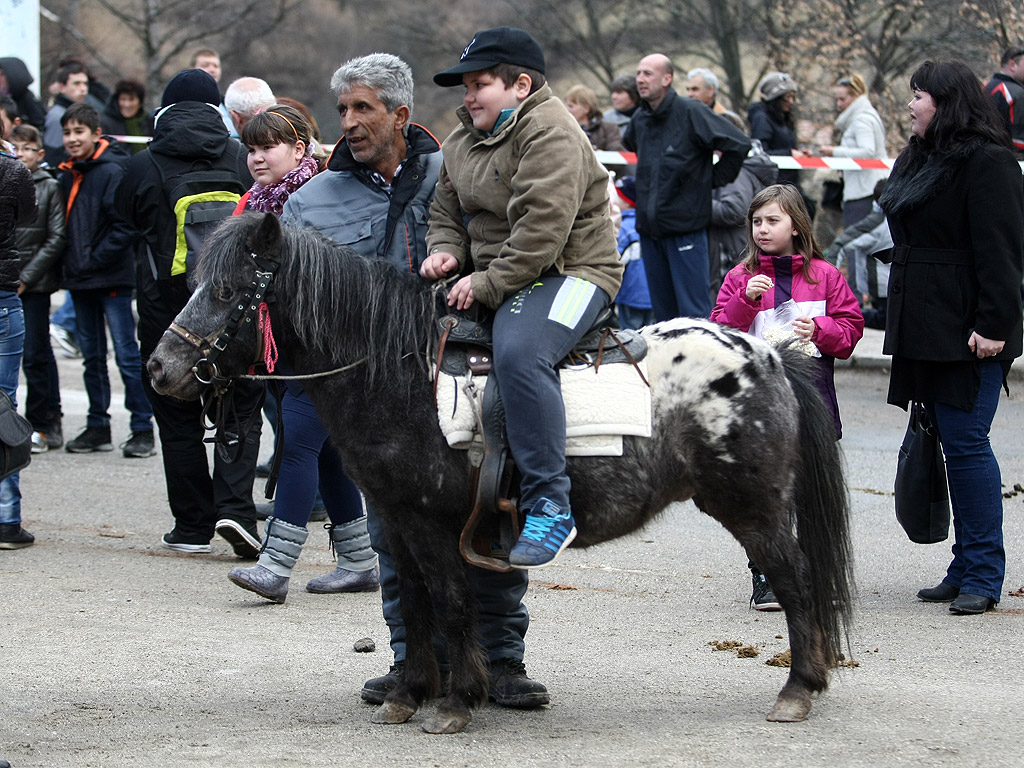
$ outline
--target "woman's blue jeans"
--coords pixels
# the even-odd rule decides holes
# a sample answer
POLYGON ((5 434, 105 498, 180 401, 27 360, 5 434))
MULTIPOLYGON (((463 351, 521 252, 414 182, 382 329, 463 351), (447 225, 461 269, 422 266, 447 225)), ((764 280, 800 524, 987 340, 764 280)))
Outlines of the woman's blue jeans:
MULTIPOLYGON (((0 291, 0 388, 16 403, 17 387, 25 334, 23 309, 20 298, 12 291, 0 291)), ((15 473, 0 481, 0 524, 21 524, 21 496, 19 484, 19 473, 15 473)))
POLYGON ((979 362, 981 381, 974 408, 967 412, 942 403, 926 403, 929 416, 936 426, 946 461, 954 528, 953 558, 944 581, 965 593, 985 596, 999 602, 1005 571, 1005 559, 1002 528, 1003 512, 1000 469, 990 445, 989 433, 997 407, 1003 377, 1002 364, 997 362, 979 362))

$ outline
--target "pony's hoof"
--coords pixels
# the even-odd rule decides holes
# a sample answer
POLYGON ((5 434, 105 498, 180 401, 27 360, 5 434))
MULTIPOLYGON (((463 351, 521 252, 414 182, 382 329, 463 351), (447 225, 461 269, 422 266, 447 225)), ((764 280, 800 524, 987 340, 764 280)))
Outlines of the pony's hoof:
POLYGON ((801 697, 784 697, 780 695, 766 719, 772 722, 801 722, 806 718, 811 708, 811 704, 809 696, 805 698, 801 697))
POLYGON ((371 722, 375 724, 399 724, 407 722, 416 711, 416 709, 403 704, 385 700, 383 704, 375 711, 371 717, 371 722))
POLYGON ((471 721, 471 715, 468 711, 458 712, 440 709, 423 723, 422 728, 426 733, 441 734, 451 734, 461 732, 471 721))

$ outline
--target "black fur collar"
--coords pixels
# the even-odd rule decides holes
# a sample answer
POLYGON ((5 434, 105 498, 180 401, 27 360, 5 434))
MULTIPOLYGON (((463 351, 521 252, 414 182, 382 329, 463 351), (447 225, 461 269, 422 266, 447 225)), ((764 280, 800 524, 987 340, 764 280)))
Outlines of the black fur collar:
POLYGON ((930 200, 950 184, 954 175, 968 158, 985 143, 980 140, 971 140, 958 145, 954 150, 942 153, 921 151, 911 156, 906 150, 900 157, 878 203, 888 215, 898 215, 904 211, 918 207, 930 200))

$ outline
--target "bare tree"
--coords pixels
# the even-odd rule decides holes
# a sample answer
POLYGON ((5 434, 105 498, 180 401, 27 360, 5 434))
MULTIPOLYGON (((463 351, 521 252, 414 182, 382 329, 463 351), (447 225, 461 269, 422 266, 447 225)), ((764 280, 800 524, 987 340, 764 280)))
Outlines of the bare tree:
MULTIPOLYGON (((1021 29, 1022 12, 1012 0, 857 0, 813 0, 783 0, 792 6, 786 9, 787 26, 777 24, 771 28, 769 58, 775 66, 792 68, 798 75, 810 73, 814 80, 830 84, 842 75, 856 70, 866 77, 875 105, 883 115, 892 143, 898 146, 904 142, 908 128, 905 103, 910 93, 905 79, 920 63, 929 58, 961 58, 983 75, 995 51, 1021 29)), ((819 123, 833 112, 830 89, 820 89, 825 96, 805 103, 804 115, 819 123)))
POLYGON ((674 39, 686 42, 677 53, 706 60, 710 67, 724 74, 721 91, 722 101, 727 102, 736 112, 744 112, 751 96, 745 83, 744 70, 749 68, 749 62, 745 64, 742 52, 743 44, 759 36, 767 24, 766 5, 754 0, 656 0, 654 5, 662 11, 674 39))
MULTIPOLYGON (((108 15, 111 24, 115 24, 129 35, 143 61, 147 93, 155 94, 166 81, 170 67, 180 61, 189 48, 216 40, 237 26, 244 26, 248 39, 256 39, 274 29, 290 10, 299 6, 303 0, 93 0, 94 4, 108 15)), ((80 42, 85 50, 98 62, 114 73, 120 71, 110 53, 92 43, 79 27, 78 3, 73 0, 60 7, 58 3, 51 3, 50 14, 61 30, 80 42)))
POLYGON ((618 72, 618 64, 641 44, 644 36, 640 33, 650 19, 649 4, 628 0, 505 0, 506 4, 531 22, 530 28, 557 70, 585 70, 608 89, 618 72))

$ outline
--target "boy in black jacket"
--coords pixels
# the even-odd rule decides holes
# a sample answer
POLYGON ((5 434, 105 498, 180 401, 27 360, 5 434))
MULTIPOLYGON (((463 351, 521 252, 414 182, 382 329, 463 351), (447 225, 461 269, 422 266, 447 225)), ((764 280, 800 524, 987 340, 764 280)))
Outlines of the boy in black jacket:
POLYGON ((25 336, 23 364, 27 389, 25 415, 33 428, 32 453, 40 453, 63 445, 58 371, 49 336, 50 295, 59 288, 61 259, 65 246, 65 210, 58 183, 43 165, 45 155, 40 132, 32 125, 20 124, 11 131, 10 138, 17 155, 32 174, 39 210, 33 222, 17 229, 16 240, 20 264, 20 284, 17 292, 21 296, 25 319, 25 336))
POLYGON ((69 290, 75 307, 78 338, 84 360, 84 379, 90 406, 85 430, 65 445, 68 452, 81 453, 112 450, 109 410, 111 393, 108 375, 105 324, 109 325, 117 364, 125 388, 125 405, 131 414, 131 436, 122 448, 125 457, 146 457, 155 455, 151 408, 143 390, 139 349, 131 304, 134 284, 133 255, 137 238, 114 210, 114 197, 128 158, 127 152, 113 139, 101 136, 98 110, 86 103, 72 104, 61 117, 64 148, 70 158, 60 164, 59 180, 67 211, 67 245, 63 267, 63 287, 69 290))

